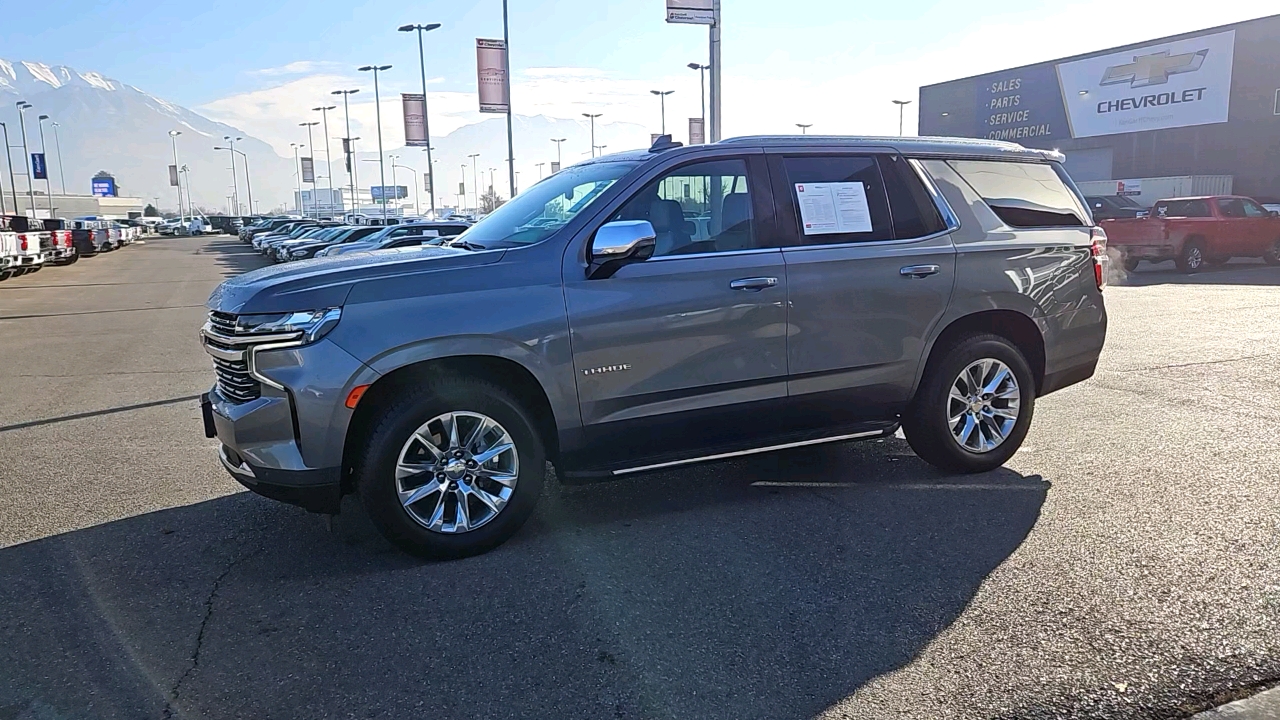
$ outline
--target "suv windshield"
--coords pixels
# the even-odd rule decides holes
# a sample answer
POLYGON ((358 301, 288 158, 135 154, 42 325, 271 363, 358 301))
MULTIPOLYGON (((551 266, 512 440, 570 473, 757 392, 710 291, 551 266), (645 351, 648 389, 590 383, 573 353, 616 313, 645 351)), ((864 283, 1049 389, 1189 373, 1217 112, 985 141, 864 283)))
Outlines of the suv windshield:
POLYGON ((485 248, 523 246, 540 242, 556 232, 589 206, 616 181, 638 166, 638 162, 603 162, 568 168, 541 181, 498 209, 479 223, 456 238, 485 248))

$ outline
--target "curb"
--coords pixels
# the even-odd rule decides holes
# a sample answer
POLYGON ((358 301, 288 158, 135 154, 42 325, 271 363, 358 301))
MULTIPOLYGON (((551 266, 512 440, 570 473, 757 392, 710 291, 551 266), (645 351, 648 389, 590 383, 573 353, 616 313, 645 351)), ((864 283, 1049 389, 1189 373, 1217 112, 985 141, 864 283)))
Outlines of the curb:
POLYGON ((1276 687, 1248 698, 1232 702, 1217 708, 1199 713, 1193 716, 1188 720, 1280 720, 1280 687, 1276 687))

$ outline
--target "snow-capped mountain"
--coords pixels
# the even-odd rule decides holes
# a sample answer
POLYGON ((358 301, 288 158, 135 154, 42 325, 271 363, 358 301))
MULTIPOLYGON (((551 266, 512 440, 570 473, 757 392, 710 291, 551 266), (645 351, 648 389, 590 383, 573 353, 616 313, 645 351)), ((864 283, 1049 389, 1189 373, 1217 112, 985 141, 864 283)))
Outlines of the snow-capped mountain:
MULTIPOLYGON (((243 137, 236 147, 248 155, 255 202, 264 211, 292 199, 292 158, 280 158, 270 146, 229 125, 223 124, 96 72, 80 72, 70 67, 0 59, 0 122, 7 124, 15 172, 22 172, 21 128, 15 103, 24 100, 34 106, 25 113, 27 145, 30 152, 40 152, 39 114, 57 122, 67 192, 88 194, 92 175, 103 169, 116 176, 120 194, 158 200, 161 208, 176 207, 175 190, 169 185, 167 167, 174 160, 169 130, 182 132, 178 139, 179 163, 190 167, 192 201, 213 210, 226 207, 226 196, 232 193, 229 152, 212 150, 215 145, 225 146, 224 136, 243 137)), ((46 120, 43 128, 53 192, 61 190, 53 130, 46 120)), ((236 160, 241 202, 247 206, 243 159, 236 160)), ((8 167, 0 167, 0 184, 9 193, 8 167)), ((26 186, 25 177, 15 179, 20 194, 26 186)), ((36 181, 36 191, 43 191, 43 181, 36 181)))

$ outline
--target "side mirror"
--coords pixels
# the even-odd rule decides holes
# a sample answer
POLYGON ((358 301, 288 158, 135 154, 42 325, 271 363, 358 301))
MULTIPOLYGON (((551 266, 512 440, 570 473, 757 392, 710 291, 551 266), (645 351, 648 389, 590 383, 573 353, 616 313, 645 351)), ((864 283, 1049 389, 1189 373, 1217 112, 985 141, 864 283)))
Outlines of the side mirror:
POLYGON ((1269 211, 1269 215, 1272 217, 1280 217, 1280 211, 1271 210, 1273 211, 1269 211))
POLYGON ((589 255, 588 279, 608 278, 624 265, 645 260, 652 256, 656 245, 656 232, 649 221, 629 221, 608 222, 597 230, 591 244, 589 255))

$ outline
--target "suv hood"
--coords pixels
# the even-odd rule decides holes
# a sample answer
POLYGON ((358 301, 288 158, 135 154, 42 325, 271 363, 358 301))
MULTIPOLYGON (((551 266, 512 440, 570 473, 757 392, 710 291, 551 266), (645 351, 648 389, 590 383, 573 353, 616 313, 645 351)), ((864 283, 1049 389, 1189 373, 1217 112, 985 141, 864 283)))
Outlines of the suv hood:
POLYGON ((504 250, 471 251, 459 248, 425 247, 406 249, 412 252, 396 254, 368 254, 320 258, 261 268, 229 279, 213 291, 207 303, 209 309, 233 314, 252 313, 280 313, 342 306, 354 285, 366 280, 443 271, 455 268, 485 265, 497 262, 505 254, 504 250))

